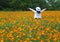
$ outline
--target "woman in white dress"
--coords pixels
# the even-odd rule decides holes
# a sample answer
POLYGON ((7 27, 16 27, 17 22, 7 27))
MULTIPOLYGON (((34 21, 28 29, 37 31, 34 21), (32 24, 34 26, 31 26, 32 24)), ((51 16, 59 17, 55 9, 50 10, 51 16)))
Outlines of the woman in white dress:
POLYGON ((40 7, 36 7, 36 10, 35 10, 31 8, 29 8, 30 10, 34 12, 34 18, 38 18, 36 19, 41 18, 42 18, 41 13, 46 10, 46 8, 42 10, 41 9, 40 7))

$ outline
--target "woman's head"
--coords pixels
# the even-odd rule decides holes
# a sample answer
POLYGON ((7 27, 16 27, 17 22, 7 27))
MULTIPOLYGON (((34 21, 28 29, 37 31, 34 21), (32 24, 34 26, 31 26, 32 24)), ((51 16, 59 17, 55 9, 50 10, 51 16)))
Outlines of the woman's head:
POLYGON ((36 11, 41 11, 41 8, 40 7, 36 7, 36 11))

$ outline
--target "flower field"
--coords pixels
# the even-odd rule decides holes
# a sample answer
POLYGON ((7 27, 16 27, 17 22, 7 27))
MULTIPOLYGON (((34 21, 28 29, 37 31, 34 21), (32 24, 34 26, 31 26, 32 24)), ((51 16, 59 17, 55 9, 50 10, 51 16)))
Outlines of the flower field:
POLYGON ((7 10, 7 12, 3 11, 0 11, 0 42, 60 42, 60 11, 46 11, 42 13, 42 19, 34 19, 34 15, 33 12, 29 11, 15 11, 11 12, 13 11, 8 12, 7 10))

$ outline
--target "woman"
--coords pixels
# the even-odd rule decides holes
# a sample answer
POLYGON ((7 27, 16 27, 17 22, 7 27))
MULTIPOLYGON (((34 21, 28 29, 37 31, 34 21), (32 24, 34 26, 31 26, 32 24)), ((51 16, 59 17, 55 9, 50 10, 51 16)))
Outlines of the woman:
POLYGON ((41 9, 40 7, 36 7, 36 10, 35 10, 31 8, 29 8, 30 10, 34 12, 34 18, 38 18, 36 19, 41 18, 42 18, 41 13, 46 10, 46 8, 42 10, 41 9))

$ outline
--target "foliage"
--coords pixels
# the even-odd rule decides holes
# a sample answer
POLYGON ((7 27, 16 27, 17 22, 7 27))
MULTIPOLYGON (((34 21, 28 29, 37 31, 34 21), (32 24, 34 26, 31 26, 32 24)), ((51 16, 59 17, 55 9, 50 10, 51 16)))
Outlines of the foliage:
POLYGON ((60 10, 60 1, 58 0, 56 3, 52 4, 54 6, 49 6, 48 3, 45 2, 45 0, 0 0, 0 10, 5 10, 9 11, 14 10, 12 11, 21 10, 28 10, 29 6, 30 7, 34 9, 36 9, 34 8, 38 6, 42 8, 47 8, 47 10, 60 10))

